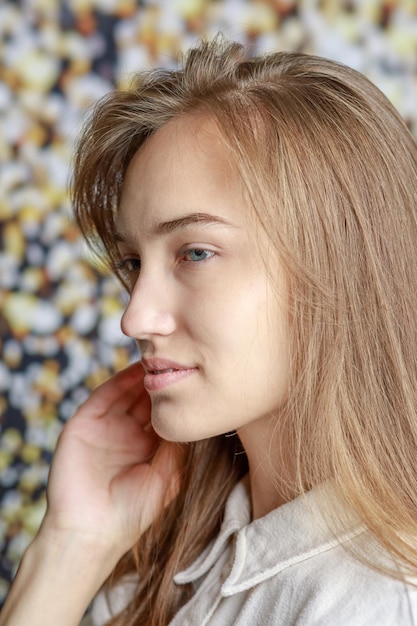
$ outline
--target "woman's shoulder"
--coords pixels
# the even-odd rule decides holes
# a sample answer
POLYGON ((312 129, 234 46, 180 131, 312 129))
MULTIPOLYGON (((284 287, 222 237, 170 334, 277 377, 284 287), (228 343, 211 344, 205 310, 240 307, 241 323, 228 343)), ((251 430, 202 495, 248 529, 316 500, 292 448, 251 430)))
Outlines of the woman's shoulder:
POLYGON ((235 540, 231 542, 225 533, 222 551, 217 540, 203 560, 175 579, 177 583, 200 583, 195 594, 172 622, 173 626, 189 623, 205 623, 209 615, 211 626, 257 624, 264 626, 290 626, 294 624, 305 624, 349 626, 374 626, 410 626, 417 623, 417 589, 386 575, 382 571, 368 566, 366 560, 372 556, 382 568, 391 559, 355 516, 345 512, 339 520, 345 522, 338 528, 328 526, 322 516, 322 489, 282 506, 263 517, 245 524, 235 514, 233 507, 229 507, 230 519, 226 513, 224 534, 229 524, 235 523, 235 540))

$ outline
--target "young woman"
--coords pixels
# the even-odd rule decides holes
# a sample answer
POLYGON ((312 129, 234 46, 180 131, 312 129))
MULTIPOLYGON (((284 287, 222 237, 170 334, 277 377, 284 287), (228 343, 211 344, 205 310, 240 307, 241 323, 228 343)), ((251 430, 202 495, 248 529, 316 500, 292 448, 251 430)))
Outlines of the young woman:
POLYGON ((122 321, 123 331, 138 342, 143 359, 101 386, 62 430, 48 485, 48 510, 40 530, 24 558, 0 621, 1 626, 76 626, 96 593, 90 622, 97 626, 228 625, 403 626, 417 623, 417 284, 417 147, 403 122, 381 92, 355 71, 330 61, 301 54, 280 53, 248 61, 240 45, 217 40, 191 49, 180 71, 155 71, 139 76, 130 91, 113 93, 98 104, 80 140, 75 163, 74 200, 77 219, 86 237, 106 255, 131 296, 122 321))

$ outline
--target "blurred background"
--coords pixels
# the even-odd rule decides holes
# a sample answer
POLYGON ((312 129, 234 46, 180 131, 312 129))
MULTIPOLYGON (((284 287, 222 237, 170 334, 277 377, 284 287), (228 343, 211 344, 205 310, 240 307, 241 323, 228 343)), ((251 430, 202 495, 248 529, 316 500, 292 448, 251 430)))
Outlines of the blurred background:
POLYGON ((175 67, 181 54, 201 36, 222 32, 229 38, 250 44, 253 54, 282 49, 303 51, 337 59, 363 72, 382 89, 398 109, 416 137, 417 133, 417 0, 409 0, 143 0, 0 0, 0 459, 0 605, 4 598, 23 552, 36 531, 45 510, 45 487, 51 457, 62 425, 99 382, 134 359, 134 348, 122 335, 119 328, 123 297, 116 281, 91 259, 72 222, 68 188, 74 142, 87 109, 110 89, 127 85, 132 72, 158 66, 175 67))

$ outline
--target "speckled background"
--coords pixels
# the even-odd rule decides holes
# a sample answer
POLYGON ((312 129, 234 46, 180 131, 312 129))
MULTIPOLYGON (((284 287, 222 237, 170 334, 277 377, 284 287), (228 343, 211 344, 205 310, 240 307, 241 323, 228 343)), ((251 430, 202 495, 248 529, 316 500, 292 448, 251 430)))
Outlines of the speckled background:
POLYGON ((0 0, 0 429, 0 604, 5 596, 24 549, 36 531, 45 509, 45 488, 50 460, 63 423, 99 382, 134 358, 135 349, 122 335, 118 326, 124 299, 116 282, 90 257, 71 222, 71 210, 67 190, 73 142, 86 109, 114 86, 126 84, 132 71, 160 65, 175 67, 178 55, 201 35, 223 31, 228 37, 252 44, 253 53, 282 49, 300 50, 338 59, 365 73, 390 97, 417 136, 417 0, 390 1, 360 0, 341 1, 295 0, 76 0, 32 0, 20 1, 0 0))

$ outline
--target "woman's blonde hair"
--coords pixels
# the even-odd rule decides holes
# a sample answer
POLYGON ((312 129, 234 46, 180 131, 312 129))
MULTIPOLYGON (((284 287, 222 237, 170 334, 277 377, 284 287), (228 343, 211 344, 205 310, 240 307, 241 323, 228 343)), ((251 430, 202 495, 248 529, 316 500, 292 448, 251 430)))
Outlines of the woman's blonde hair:
MULTIPOLYGON (((117 257, 113 235, 124 175, 130 160, 147 138, 174 117, 198 114, 214 119, 232 152, 258 222, 276 248, 288 277, 291 323, 291 381, 289 397, 280 417, 286 428, 288 453, 296 461, 296 478, 286 477, 288 493, 292 498, 331 478, 337 492, 405 571, 417 576, 417 548, 411 540, 417 533, 417 147, 403 121, 384 95, 362 75, 336 62, 297 53, 278 53, 250 60, 241 45, 217 39, 191 49, 179 71, 157 70, 138 75, 130 90, 112 93, 98 104, 81 137, 76 155, 73 193, 76 217, 85 236, 95 244, 98 240, 110 261, 117 257)), ((117 567, 116 579, 137 568, 140 582, 131 604, 112 624, 166 625, 192 593, 192 589, 174 586, 172 574, 190 564, 218 531, 229 491, 247 470, 246 456, 240 452, 237 437, 218 437, 188 445, 182 488, 177 499, 117 567)))

